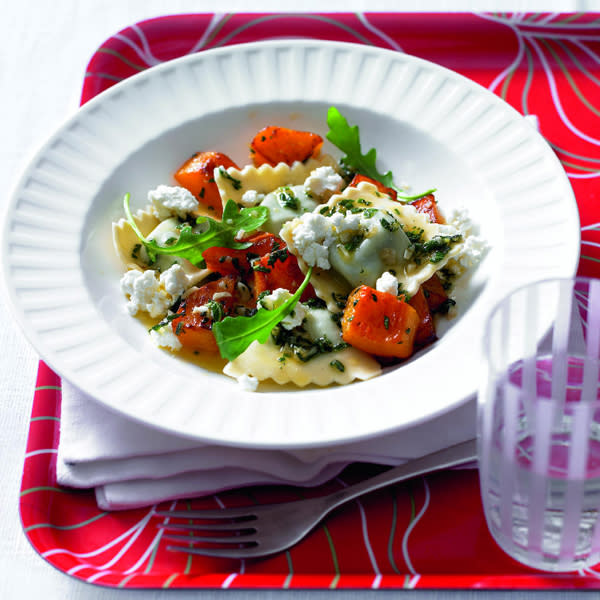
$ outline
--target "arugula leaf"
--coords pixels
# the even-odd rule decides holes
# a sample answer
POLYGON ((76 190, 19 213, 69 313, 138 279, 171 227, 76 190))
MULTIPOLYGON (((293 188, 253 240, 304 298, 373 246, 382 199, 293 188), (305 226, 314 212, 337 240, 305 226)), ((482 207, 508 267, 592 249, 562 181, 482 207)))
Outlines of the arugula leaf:
POLYGON ((417 199, 434 192, 436 189, 431 189, 421 194, 410 196, 404 195, 402 190, 394 184, 392 171, 383 174, 379 172, 376 166, 377 152, 375 148, 371 148, 366 154, 362 154, 359 130, 358 126, 350 126, 345 118, 335 106, 328 109, 327 120, 329 130, 325 137, 346 154, 341 160, 342 165, 351 171, 359 173, 380 182, 385 186, 393 189, 398 193, 398 197, 408 201, 417 199))
POLYGON ((275 326, 291 313, 309 282, 312 272, 312 266, 308 271, 303 282, 292 296, 278 307, 272 310, 266 309, 260 305, 256 313, 249 317, 243 316, 227 317, 221 321, 213 323, 212 330, 222 357, 231 361, 244 352, 255 339, 260 343, 264 343, 275 326))
POLYGON ((263 206, 246 207, 240 208, 233 200, 229 199, 225 205, 221 222, 207 217, 198 217, 196 223, 211 222, 221 227, 228 227, 233 236, 240 230, 243 230, 248 232, 256 229, 268 219, 269 209, 263 206))
POLYGON ((196 221, 199 225, 206 224, 207 228, 201 233, 195 233, 190 225, 184 225, 181 229, 179 238, 173 244, 166 246, 161 246, 154 241, 146 239, 139 230, 132 216, 129 204, 130 193, 124 195, 124 208, 127 219, 132 228, 145 247, 151 261, 155 262, 157 254, 175 255, 188 260, 196 266, 204 266, 204 261, 202 255, 203 251, 214 246, 225 247, 235 249, 243 249, 250 246, 250 242, 240 242, 235 239, 240 230, 248 232, 255 230, 268 219, 268 208, 260 206, 240 209, 232 199, 228 200, 224 209, 222 222, 208 217, 198 217, 196 221))
POLYGON ((341 114, 337 108, 332 106, 328 109, 327 120, 329 130, 326 135, 327 139, 347 155, 341 159, 342 163, 352 171, 356 171, 380 182, 387 187, 394 187, 393 176, 390 170, 382 175, 376 168, 376 162, 377 154, 376 149, 372 148, 365 154, 362 154, 359 130, 358 126, 350 126, 345 117, 341 114))

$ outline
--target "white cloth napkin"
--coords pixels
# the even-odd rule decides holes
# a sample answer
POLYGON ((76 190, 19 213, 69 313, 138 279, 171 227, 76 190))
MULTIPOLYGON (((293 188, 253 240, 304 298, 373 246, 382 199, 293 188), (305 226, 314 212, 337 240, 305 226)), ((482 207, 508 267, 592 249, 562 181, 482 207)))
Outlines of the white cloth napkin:
POLYGON ((202 496, 234 488, 257 484, 284 484, 314 486, 333 478, 349 463, 360 462, 393 465, 475 437, 476 410, 474 398, 451 412, 406 430, 363 441, 328 447, 285 451, 239 448, 206 444, 159 431, 109 411, 63 380, 62 393, 60 438, 57 457, 57 480, 60 485, 76 488, 94 488, 99 507, 105 510, 125 509, 151 505, 166 500, 202 496))

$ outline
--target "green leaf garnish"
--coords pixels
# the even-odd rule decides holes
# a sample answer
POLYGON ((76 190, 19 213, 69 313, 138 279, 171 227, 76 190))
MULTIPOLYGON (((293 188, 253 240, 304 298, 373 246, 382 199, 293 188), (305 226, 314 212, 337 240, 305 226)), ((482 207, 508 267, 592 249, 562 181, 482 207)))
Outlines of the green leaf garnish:
POLYGON ((417 199, 434 192, 435 188, 418 195, 406 196, 403 191, 394 184, 392 171, 383 174, 379 172, 376 166, 377 152, 375 148, 371 148, 366 154, 362 154, 359 130, 358 126, 350 126, 345 118, 335 106, 328 109, 327 120, 329 130, 326 135, 327 139, 346 154, 340 161, 344 167, 353 172, 357 172, 371 178, 396 191, 399 198, 408 201, 417 199))
POLYGON ((376 149, 372 148, 365 154, 362 153, 359 130, 358 126, 350 126, 345 117, 341 114, 337 108, 332 106, 328 109, 327 122, 329 129, 326 138, 347 155, 340 160, 344 165, 353 171, 358 172, 380 182, 387 187, 394 187, 393 176, 390 170, 383 175, 377 170, 376 163, 377 154, 376 149))
POLYGON ((303 282, 292 296, 278 307, 272 310, 267 309, 259 305, 257 312, 251 316, 227 317, 221 321, 213 323, 212 330, 221 355, 225 359, 232 361, 245 351, 254 340, 264 343, 268 338, 273 328, 291 313, 309 282, 312 272, 312 266, 308 271, 303 282))
POLYGON ((209 227, 201 233, 195 233, 190 225, 184 225, 181 229, 179 238, 172 244, 165 246, 161 246, 154 241, 146 239, 139 230, 132 216, 129 204, 131 194, 127 193, 124 197, 124 208, 127 220, 138 237, 145 247, 151 262, 155 261, 158 254, 174 255, 188 260, 196 266, 204 266, 204 261, 202 255, 203 251, 214 246, 236 249, 243 249, 250 246, 251 242, 240 242, 235 239, 239 231, 251 232, 255 230, 268 219, 268 208, 260 206, 245 208, 241 208, 231 199, 227 201, 221 221, 203 216, 197 218, 196 222, 200 225, 205 224, 209 227))

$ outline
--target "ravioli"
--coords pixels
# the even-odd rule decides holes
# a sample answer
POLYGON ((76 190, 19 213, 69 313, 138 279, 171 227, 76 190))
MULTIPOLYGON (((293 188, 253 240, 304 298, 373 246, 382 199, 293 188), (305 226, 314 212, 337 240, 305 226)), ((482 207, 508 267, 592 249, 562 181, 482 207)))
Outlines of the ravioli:
POLYGON ((255 192, 256 200, 252 203, 257 204, 262 200, 261 196, 285 186, 302 185, 312 171, 322 166, 338 167, 337 162, 330 156, 325 154, 315 158, 310 158, 304 162, 295 161, 291 166, 284 163, 280 163, 274 167, 264 164, 259 167, 248 165, 239 170, 230 166, 226 171, 215 169, 215 178, 224 207, 228 199, 233 199, 238 205, 250 205, 249 201, 242 200, 246 192, 255 192))
MULTIPOLYGON (((139 253, 141 246, 139 238, 125 218, 121 218, 120 220, 112 224, 112 228, 113 246, 118 257, 127 269, 148 267, 143 261, 139 253)), ((160 220, 155 215, 153 211, 150 209, 137 211, 133 216, 133 218, 142 235, 147 236, 160 224, 160 220)))
POLYGON ((269 215, 267 221, 263 224, 262 229, 275 235, 279 235, 281 229, 285 223, 299 216, 304 213, 312 211, 320 204, 307 193, 303 185, 296 185, 294 186, 285 186, 268 193, 259 204, 269 209, 269 215))
MULTIPOLYGON (((134 269, 144 270, 149 268, 147 256, 139 239, 131 226, 126 219, 123 218, 112 224, 113 246, 117 255, 127 270, 134 269)), ((147 209, 138 211, 132 216, 142 235, 150 240, 154 240, 158 243, 164 243, 164 239, 170 235, 177 235, 175 229, 178 220, 173 218, 160 221, 149 206, 147 209)), ((188 280, 188 286, 196 285, 212 273, 209 269, 201 269, 184 259, 168 255, 160 255, 155 264, 151 265, 154 270, 165 271, 174 264, 180 264, 184 270, 188 280)))
MULTIPOLYGON (((314 213, 325 216, 334 217, 328 251, 330 269, 314 268, 311 282, 318 296, 326 302, 330 310, 334 310, 338 298, 346 296, 354 287, 363 284, 373 287, 378 277, 385 271, 393 273, 399 281, 400 290, 410 295, 416 293, 422 283, 428 280, 451 260, 459 256, 463 250, 462 235, 452 227, 430 222, 426 215, 417 211, 413 206, 395 201, 388 196, 379 192, 375 186, 367 182, 361 182, 355 187, 347 187, 342 194, 333 195, 328 203, 315 209, 314 213), (419 248, 436 239, 452 237, 455 241, 449 244, 449 249, 435 262, 419 258, 415 252, 415 246, 406 234, 418 232, 421 240, 419 248), (451 229, 455 231, 453 236, 448 235, 451 229), (339 217, 343 211, 345 219, 339 217)), ((300 217, 285 224, 280 234, 292 253, 297 256, 301 270, 306 273, 309 266, 298 243, 299 239, 298 228, 303 225, 300 217)))
POLYGON ((304 363, 292 357, 283 359, 279 348, 270 337, 264 344, 254 342, 241 354, 237 358, 226 365, 223 370, 226 375, 236 378, 242 375, 249 375, 261 381, 270 379, 279 384, 292 383, 300 387, 304 387, 310 384, 325 386, 335 383, 340 384, 346 384, 356 380, 366 380, 381 374, 381 366, 373 357, 357 349, 350 347, 335 352, 322 354, 304 363))

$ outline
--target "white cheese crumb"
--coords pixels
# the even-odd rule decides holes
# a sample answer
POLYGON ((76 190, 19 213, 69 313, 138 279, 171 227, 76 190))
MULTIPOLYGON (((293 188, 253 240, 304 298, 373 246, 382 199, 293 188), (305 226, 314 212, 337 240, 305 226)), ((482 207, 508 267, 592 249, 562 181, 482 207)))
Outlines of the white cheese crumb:
POLYGON ((212 299, 213 301, 217 301, 222 299, 231 297, 232 296, 230 292, 217 292, 213 294, 212 299))
POLYGON ((184 293, 188 286, 188 279, 182 266, 178 264, 174 264, 167 270, 160 275, 160 282, 166 291, 174 300, 181 296, 184 293))
POLYGON ((205 317, 215 320, 219 319, 222 313, 219 309, 220 304, 216 307, 208 302, 208 304, 197 306, 192 307, 192 314, 198 314, 205 317), (213 314, 213 308, 217 309, 213 314))
POLYGON ((259 381, 257 378, 245 374, 241 374, 237 379, 239 385, 244 391, 255 392, 257 389, 259 381))
POLYGON ((151 317, 155 318, 164 316, 169 307, 173 302, 172 296, 168 294, 160 282, 157 276, 157 272, 153 270, 142 271, 134 270, 130 270, 121 277, 120 285, 121 290, 126 296, 130 296, 126 308, 132 316, 136 315, 140 311, 149 313, 151 317))
POLYGON ((294 307, 291 313, 287 316, 281 321, 281 325, 285 328, 289 330, 301 325, 306 315, 306 312, 302 305, 298 302, 294 307))
POLYGON ((327 217, 335 230, 341 237, 345 233, 353 234, 363 225, 363 221, 366 225, 367 221, 363 218, 362 214, 353 214, 348 211, 346 214, 339 212, 334 213, 329 217, 327 217))
POLYGON ((397 296, 398 292, 398 286, 399 282, 397 278, 391 273, 389 271, 385 271, 376 281, 376 290, 382 292, 390 293, 397 296))
POLYGON ((316 266, 322 269, 329 269, 330 265, 328 257, 329 253, 329 247, 334 241, 334 236, 332 226, 332 222, 326 217, 318 213, 306 213, 299 218, 294 220, 296 224, 292 231, 292 237, 293 243, 298 253, 309 266, 316 266))
POLYGON ((148 192, 148 201, 152 203, 155 212, 158 218, 162 220, 175 216, 185 219, 189 213, 199 208, 199 203, 195 197, 187 189, 177 186, 173 186, 159 185, 157 188, 148 192))
POLYGON ((450 237, 461 233, 457 228, 451 225, 446 224, 442 224, 438 226, 438 235, 442 236, 446 236, 450 237))
POLYGON ((480 262, 488 248, 487 242, 478 236, 469 236, 464 243, 464 249, 457 258, 457 260, 462 267, 469 270, 480 262))
MULTIPOLYGON (((277 308, 291 297, 293 295, 286 289, 282 288, 278 288, 269 294, 263 297, 260 302, 263 307, 269 310, 273 310, 277 308)), ((288 330, 301 325, 306 315, 306 311, 300 302, 297 302, 292 312, 281 321, 281 325, 288 330)))
POLYGON ((295 250, 294 254, 299 255, 310 266, 316 266, 325 270, 331 267, 329 260, 329 248, 339 242, 346 243, 359 231, 363 231, 366 236, 376 235, 382 228, 380 215, 377 215, 367 218, 361 213, 348 213, 336 212, 329 216, 318 213, 307 213, 285 225, 284 229, 291 231, 292 245, 295 250))
POLYGON ((470 218, 467 209, 464 207, 460 207, 460 208, 453 210, 448 219, 448 224, 453 227, 457 230, 464 235, 468 235, 472 231, 473 227, 473 223, 470 218))
POLYGON ((322 198, 327 199, 333 194, 340 191, 344 181, 342 177, 330 166, 322 166, 313 170, 305 181, 304 184, 305 189, 322 198))
POLYGON ((169 308, 179 296, 181 296, 187 287, 187 279, 182 267, 176 264, 160 275, 154 270, 141 271, 134 269, 130 270, 123 275, 120 282, 121 291, 129 298, 126 308, 133 317, 140 311, 148 313, 151 317, 155 318, 164 316, 169 308))
POLYGON ((175 351, 182 349, 182 344, 171 328, 170 324, 169 324, 157 329, 152 329, 150 332, 151 340, 159 347, 166 348, 175 351))
POLYGON ((265 195, 260 193, 255 190, 248 190, 243 193, 240 199, 240 203, 245 207, 252 207, 258 204, 264 199, 265 195))
POLYGON ((464 207, 453 211, 449 219, 449 225, 454 227, 457 231, 463 235, 464 240, 461 252, 449 262, 448 266, 456 272, 456 274, 461 274, 464 270, 472 268, 479 263, 489 248, 487 241, 480 237, 474 234, 474 225, 468 214, 468 212, 464 207))

